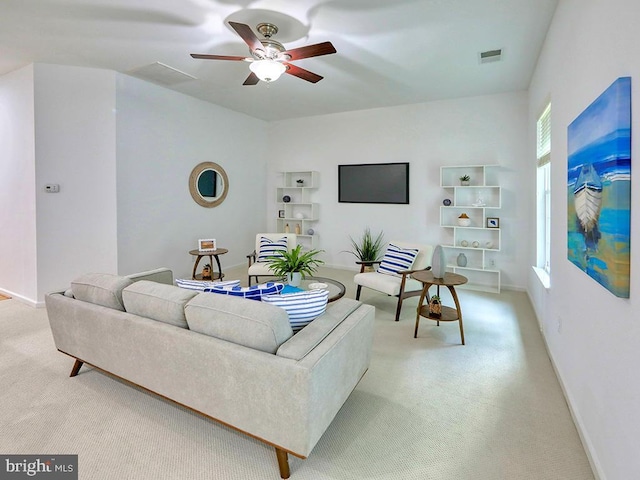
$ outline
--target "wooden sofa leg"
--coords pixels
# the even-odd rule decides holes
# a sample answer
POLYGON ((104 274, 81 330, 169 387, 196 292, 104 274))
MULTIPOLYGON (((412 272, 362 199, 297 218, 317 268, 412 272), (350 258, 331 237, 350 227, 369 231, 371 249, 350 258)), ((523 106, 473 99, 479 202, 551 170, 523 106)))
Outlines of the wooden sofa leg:
POLYGON ((356 295, 355 299, 358 300, 359 300, 360 295, 362 286, 360 285, 358 285, 357 288, 356 295))
POLYGON ((275 447, 281 478, 284 479, 288 479, 290 476, 290 471, 288 461, 288 456, 287 452, 276 447, 275 447))
POLYGON ((75 377, 78 373, 84 362, 80 361, 81 360, 76 359, 71 371, 70 376, 71 377, 75 377))

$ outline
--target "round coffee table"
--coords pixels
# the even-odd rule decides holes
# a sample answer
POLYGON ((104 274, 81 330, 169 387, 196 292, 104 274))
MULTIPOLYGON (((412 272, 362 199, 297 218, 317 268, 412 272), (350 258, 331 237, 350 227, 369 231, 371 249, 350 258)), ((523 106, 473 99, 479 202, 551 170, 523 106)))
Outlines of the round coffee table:
POLYGON ((325 283, 329 292, 328 302, 332 302, 337 300, 341 298, 345 295, 346 290, 344 285, 340 282, 329 278, 321 277, 307 277, 301 281, 299 288, 305 290, 309 290, 309 286, 314 283, 325 283))

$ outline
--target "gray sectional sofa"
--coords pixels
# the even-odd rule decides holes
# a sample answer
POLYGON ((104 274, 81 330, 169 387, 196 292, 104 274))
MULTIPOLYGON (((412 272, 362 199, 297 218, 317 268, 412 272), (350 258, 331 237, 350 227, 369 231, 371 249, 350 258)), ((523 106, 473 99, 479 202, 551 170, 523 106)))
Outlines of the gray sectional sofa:
POLYGON ((307 457, 368 368, 371 352, 375 311, 373 307, 345 298, 330 304, 325 313, 293 336, 286 312, 278 307, 252 300, 187 290, 173 286, 171 270, 159 269, 126 277, 103 274, 88 274, 74 281, 68 291, 48 294, 45 300, 54 341, 58 350, 76 359, 70 375, 76 376, 84 363, 126 380, 274 446, 282 478, 289 478, 288 452, 302 459, 307 457))

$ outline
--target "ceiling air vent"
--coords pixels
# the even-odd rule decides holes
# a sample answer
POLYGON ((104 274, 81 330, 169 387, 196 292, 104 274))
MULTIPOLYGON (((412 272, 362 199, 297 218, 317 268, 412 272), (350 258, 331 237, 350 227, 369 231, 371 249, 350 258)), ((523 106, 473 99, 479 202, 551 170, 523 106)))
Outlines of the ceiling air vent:
POLYGON ((500 61, 502 58, 502 49, 497 49, 493 50, 490 50, 479 53, 479 63, 482 64, 500 61))
POLYGON ((166 86, 170 86, 190 80, 196 80, 197 78, 193 76, 174 68, 160 62, 156 62, 145 66, 143 66, 124 73, 146 80, 166 86))

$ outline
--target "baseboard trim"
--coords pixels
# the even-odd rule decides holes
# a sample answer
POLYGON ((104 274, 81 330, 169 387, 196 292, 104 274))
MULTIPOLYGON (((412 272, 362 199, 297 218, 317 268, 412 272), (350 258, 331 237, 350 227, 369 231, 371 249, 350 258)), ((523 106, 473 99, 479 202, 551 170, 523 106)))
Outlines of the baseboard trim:
POLYGON ((563 393, 564 398, 584 449, 592 471, 596 480, 603 480, 606 478, 603 474, 591 443, 583 428, 580 415, 574 410, 572 398, 566 387, 561 374, 558 368, 554 357, 549 347, 544 331, 542 320, 539 316, 529 292, 527 288, 526 293, 537 321, 545 349, 550 360, 551 364, 563 393))
POLYGON ((45 303, 36 301, 37 300, 30 299, 14 292, 4 289, 0 289, 0 293, 6 296, 11 297, 11 299, 27 305, 33 308, 41 308, 45 307, 45 303))

